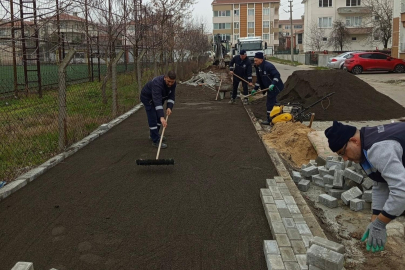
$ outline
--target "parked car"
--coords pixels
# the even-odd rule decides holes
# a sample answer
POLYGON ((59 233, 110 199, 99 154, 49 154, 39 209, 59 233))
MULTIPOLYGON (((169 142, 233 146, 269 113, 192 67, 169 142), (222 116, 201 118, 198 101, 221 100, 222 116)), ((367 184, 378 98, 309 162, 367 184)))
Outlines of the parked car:
POLYGON ((352 53, 358 52, 360 51, 353 51, 351 52, 346 52, 338 55, 334 57, 328 59, 327 67, 329 68, 336 69, 343 69, 343 67, 344 63, 348 56, 352 53))
POLYGON ((354 74, 360 74, 364 71, 384 71, 395 72, 400 73, 405 72, 405 61, 401 59, 394 58, 388 55, 382 53, 376 52, 363 52, 361 53, 352 53, 346 58, 344 65, 344 69, 345 69, 354 74))

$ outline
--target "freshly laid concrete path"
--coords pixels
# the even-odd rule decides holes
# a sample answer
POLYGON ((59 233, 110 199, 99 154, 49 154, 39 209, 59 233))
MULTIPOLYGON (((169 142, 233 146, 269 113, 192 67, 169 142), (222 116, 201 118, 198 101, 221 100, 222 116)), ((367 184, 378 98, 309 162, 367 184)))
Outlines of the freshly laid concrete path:
POLYGON ((0 270, 10 270, 17 261, 33 262, 35 269, 165 269, 266 269, 266 262, 263 250, 263 241, 272 239, 259 193, 260 189, 266 187, 266 179, 276 176, 277 172, 242 105, 228 105, 226 101, 213 101, 216 93, 208 89, 203 91, 193 87, 180 85, 178 98, 166 132, 169 147, 161 151, 161 158, 174 158, 175 166, 136 166, 135 160, 141 158, 155 158, 157 149, 152 147, 148 137, 146 115, 143 108, 121 123, 36 179, 0 202, 0 270))

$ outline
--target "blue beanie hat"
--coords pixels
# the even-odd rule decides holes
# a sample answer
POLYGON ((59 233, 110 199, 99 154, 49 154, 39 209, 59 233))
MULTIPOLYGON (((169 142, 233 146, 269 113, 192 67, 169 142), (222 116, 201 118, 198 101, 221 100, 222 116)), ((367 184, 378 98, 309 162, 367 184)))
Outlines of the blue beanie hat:
POLYGON ((246 54, 246 50, 241 49, 243 50, 240 51, 240 55, 245 55, 246 54))
POLYGON ((254 58, 264 59, 263 53, 261 52, 256 52, 254 58))
POLYGON ((333 152, 337 152, 339 150, 344 147, 344 145, 348 142, 350 138, 354 136, 357 130, 357 128, 353 126, 347 125, 345 125, 339 122, 335 121, 333 121, 333 125, 325 130, 325 135, 328 139, 329 147, 333 152))

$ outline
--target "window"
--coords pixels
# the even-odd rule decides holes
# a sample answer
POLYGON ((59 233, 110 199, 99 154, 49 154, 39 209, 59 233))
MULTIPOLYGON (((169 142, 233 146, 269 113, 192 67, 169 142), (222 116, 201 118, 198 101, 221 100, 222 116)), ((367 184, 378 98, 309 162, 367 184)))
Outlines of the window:
POLYGON ((254 22, 248 22, 248 28, 254 28, 254 22))
POLYGON ((346 0, 346 6, 360 6, 361 2, 361 0, 346 0))
POLYGON ((332 0, 319 0, 319 7, 332 7, 332 0))
POLYGON ((346 26, 361 26, 362 24, 362 17, 356 16, 352 17, 346 17, 346 26))
POLYGON ((239 35, 234 35, 234 39, 235 43, 239 38, 239 35))
POLYGON ((231 23, 214 23, 214 28, 215 30, 224 29, 231 29, 231 23))
POLYGON ((234 16, 239 16, 239 10, 237 9, 235 10, 234 11, 234 16))
POLYGON ((266 15, 264 16, 269 15, 270 15, 270 9, 268 8, 264 8, 263 11, 263 15, 266 15))
POLYGON ((327 41, 327 37, 323 37, 322 40, 323 41, 327 41))
POLYGON ((352 41, 356 41, 358 39, 356 37, 352 37, 352 41))
POLYGON ((269 40, 269 34, 263 34, 263 40, 269 40))
POLYGON ((369 53, 365 53, 367 54, 360 54, 359 57, 362 58, 367 59, 371 59, 371 54, 369 53))
POLYGON ((254 16, 254 9, 248 9, 248 16, 254 16))
POLYGON ((318 23, 318 27, 321 28, 331 28, 332 26, 332 17, 320 17, 318 23))
POLYGON ((285 29, 290 29, 290 25, 285 25, 285 29))
POLYGON ((294 29, 302 29, 302 25, 294 25, 294 29))
POLYGON ((280 23, 279 28, 282 28, 282 25, 280 23))
POLYGON ((234 22, 234 29, 239 29, 239 22, 234 22))
POLYGON ((228 34, 220 34, 221 40, 231 41, 230 40, 230 35, 228 34))
POLYGON ((0 36, 7 36, 7 30, 3 29, 0 29, 0 36))
POLYGON ((379 20, 379 16, 376 15, 374 18, 374 20, 378 21, 379 20))
POLYGON ((269 25, 270 27, 269 21, 263 21, 263 28, 269 28, 269 25))
POLYGON ((254 37, 255 35, 251 33, 250 34, 249 32, 248 37, 254 37))
POLYGON ((373 53, 372 55, 371 53, 371 58, 374 59, 383 60, 387 60, 387 57, 389 56, 379 53, 373 53))
POLYGON ((302 34, 298 34, 298 44, 302 44, 302 34))
POLYGON ((214 11, 214 17, 226 17, 230 16, 230 10, 225 10, 227 11, 214 11))

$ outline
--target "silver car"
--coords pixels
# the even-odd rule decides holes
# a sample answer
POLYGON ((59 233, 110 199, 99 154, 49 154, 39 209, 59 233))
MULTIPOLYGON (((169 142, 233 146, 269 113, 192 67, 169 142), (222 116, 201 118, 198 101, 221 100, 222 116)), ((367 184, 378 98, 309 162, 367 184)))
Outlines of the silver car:
POLYGON ((336 69, 343 69, 343 67, 344 63, 348 56, 352 53, 358 52, 359 51, 355 51, 351 52, 346 52, 336 56, 328 59, 327 67, 329 68, 336 69))

